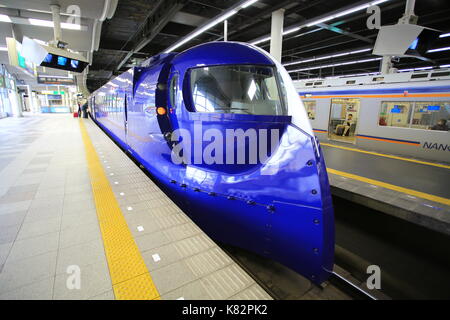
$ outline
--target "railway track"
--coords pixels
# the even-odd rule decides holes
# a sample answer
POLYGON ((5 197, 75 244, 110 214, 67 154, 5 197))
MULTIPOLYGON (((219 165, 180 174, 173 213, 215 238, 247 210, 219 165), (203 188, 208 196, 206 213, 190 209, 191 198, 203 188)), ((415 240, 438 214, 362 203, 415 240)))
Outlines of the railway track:
POLYGON ((336 227, 335 265, 333 274, 327 282, 320 287, 316 287, 304 278, 283 266, 239 249, 223 246, 225 250, 265 288, 274 299, 329 299, 338 300, 357 299, 374 300, 397 299, 450 299, 448 288, 450 284, 448 273, 450 266, 450 257, 445 253, 450 245, 450 237, 407 222, 341 198, 334 197, 336 227), (381 271, 381 290, 369 290, 365 283, 368 277, 367 268, 372 265, 378 266, 381 271))
POLYGON ((370 290, 361 282, 352 276, 349 272, 336 265, 335 265, 333 273, 328 281, 319 286, 312 283, 307 279, 284 266, 272 260, 264 258, 242 249, 222 244, 219 244, 224 251, 237 263, 262 287, 276 300, 389 300, 390 298, 378 290, 370 290))

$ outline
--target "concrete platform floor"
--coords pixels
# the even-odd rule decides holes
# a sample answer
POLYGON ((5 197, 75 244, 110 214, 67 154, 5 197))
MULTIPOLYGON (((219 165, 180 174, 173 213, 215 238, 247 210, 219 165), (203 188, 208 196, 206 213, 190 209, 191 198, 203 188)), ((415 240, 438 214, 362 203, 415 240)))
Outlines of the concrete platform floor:
POLYGON ((183 213, 132 163, 114 143, 89 120, 75 119, 65 113, 44 115, 27 115, 23 118, 7 118, 0 121, 0 299, 116 299, 111 273, 111 262, 105 253, 105 244, 98 218, 98 205, 92 192, 90 176, 86 161, 86 152, 80 132, 79 121, 84 121, 90 137, 103 163, 103 168, 147 269, 162 299, 270 299, 269 295, 263 290, 183 213), (73 289, 77 282, 72 276, 77 273, 77 267, 80 272, 80 288, 73 289), (153 207, 156 199, 160 207, 153 207), (148 197, 157 194, 157 199, 148 197))

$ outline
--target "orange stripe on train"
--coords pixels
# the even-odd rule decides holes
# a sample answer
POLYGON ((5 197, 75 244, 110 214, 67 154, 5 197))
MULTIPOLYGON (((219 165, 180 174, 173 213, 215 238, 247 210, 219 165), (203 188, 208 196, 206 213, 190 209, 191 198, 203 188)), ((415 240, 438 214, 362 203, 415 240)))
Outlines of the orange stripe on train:
POLYGON ((332 95, 334 96, 327 95, 309 96, 307 97, 302 95, 299 97, 308 99, 315 98, 348 98, 346 97, 355 98, 399 98, 420 97, 450 97, 450 94, 406 94, 408 95, 400 94, 394 94, 390 95, 332 95))
POLYGON ((386 142, 401 144, 417 146, 420 144, 414 143, 400 141, 397 141, 388 139, 376 138, 360 136, 357 136, 357 138, 362 139, 372 140, 386 142))

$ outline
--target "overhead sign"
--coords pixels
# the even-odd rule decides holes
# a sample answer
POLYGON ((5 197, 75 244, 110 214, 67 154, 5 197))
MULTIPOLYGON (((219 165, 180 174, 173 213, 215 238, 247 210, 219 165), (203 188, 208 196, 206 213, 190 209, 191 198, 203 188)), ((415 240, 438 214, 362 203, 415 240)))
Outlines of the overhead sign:
POLYGON ((25 70, 33 76, 36 76, 36 68, 33 62, 26 58, 23 53, 23 48, 20 42, 17 41, 13 38, 7 37, 6 39, 8 52, 9 64, 13 66, 19 67, 25 70))
POLYGON ((438 38, 441 32, 433 29, 411 24, 397 24, 395 25, 382 26, 379 31, 374 48, 372 53, 375 55, 386 56, 413 57, 426 60, 424 57, 427 51, 438 38))
POLYGON ((83 55, 67 50, 38 43, 32 39, 25 37, 23 45, 26 57, 35 63, 40 66, 80 73, 86 68, 89 63, 83 55))
POLYGON ((42 93, 40 94, 49 95, 63 95, 66 93, 63 91, 57 91, 44 90, 40 92, 42 93))
POLYGON ((75 79, 73 78, 63 78, 47 76, 42 76, 38 75, 37 80, 38 83, 41 84, 46 84, 65 85, 74 85, 75 83, 75 79))

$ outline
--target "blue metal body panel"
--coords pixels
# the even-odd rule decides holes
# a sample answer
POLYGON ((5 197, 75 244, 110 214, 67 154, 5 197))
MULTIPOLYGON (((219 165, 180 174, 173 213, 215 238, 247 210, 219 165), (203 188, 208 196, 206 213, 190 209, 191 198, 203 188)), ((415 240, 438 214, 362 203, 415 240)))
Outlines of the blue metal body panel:
MULTIPOLYGON (((334 245, 334 221, 330 190, 324 161, 317 139, 293 124, 290 116, 279 116, 203 113, 193 112, 190 104, 189 69, 197 67, 224 64, 246 64, 273 65, 271 60, 249 45, 229 42, 218 42, 197 46, 177 55, 166 56, 159 60, 155 59, 145 67, 139 67, 118 77, 94 93, 91 100, 96 122, 124 148, 128 150, 152 175, 168 195, 210 236, 215 240, 244 248, 282 263, 317 283, 325 282, 333 267, 334 245), (191 164, 176 164, 171 159, 171 146, 164 137, 165 132, 182 128, 201 138, 206 130, 214 129, 225 136, 227 129, 255 129, 280 130, 279 140, 267 164, 194 164, 194 157, 191 164), (105 111, 105 106, 97 104, 98 97, 105 94, 121 96, 127 94, 127 107, 118 109, 122 116, 105 111), (172 75, 178 75, 180 92, 176 97, 174 105, 170 105, 167 88, 172 75), (165 115, 157 115, 156 107, 164 107, 171 111, 165 115), (275 170, 273 174, 265 174, 266 170, 275 170)), ((208 143, 199 143, 203 150, 208 143)), ((194 139, 193 143, 202 139, 194 139)))

